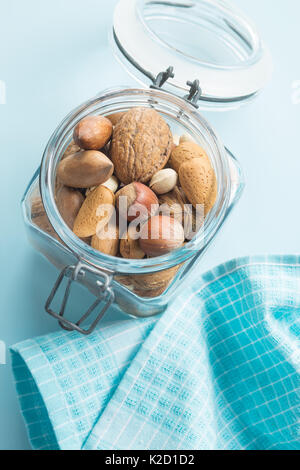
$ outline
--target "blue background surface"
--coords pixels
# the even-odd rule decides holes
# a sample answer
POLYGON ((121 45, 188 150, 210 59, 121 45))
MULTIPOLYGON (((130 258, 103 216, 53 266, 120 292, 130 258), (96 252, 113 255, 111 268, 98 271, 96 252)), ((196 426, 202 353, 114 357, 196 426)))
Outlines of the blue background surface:
MULTIPOLYGON (((0 0, 0 80, 5 81, 7 89, 7 104, 0 105, 1 199, 1 295, 0 338, 8 346, 27 338, 53 331, 57 328, 55 322, 46 316, 42 307, 57 274, 54 268, 32 250, 25 236, 19 204, 27 184, 39 164, 44 147, 51 133, 64 116, 78 104, 111 85, 134 84, 125 72, 113 58, 108 46, 108 33, 111 25, 113 8, 117 0, 53 0, 49 1, 31 0, 0 0)), ((225 113, 204 113, 214 126, 225 143, 239 159, 245 172, 247 187, 243 198, 198 269, 200 273, 230 258, 246 255, 272 253, 299 253, 300 230, 299 203, 300 152, 299 147, 300 123, 300 106, 292 103, 292 84, 300 79, 300 62, 298 53, 300 6, 299 0, 234 0, 237 5, 254 20, 271 50, 275 66, 272 82, 252 105, 225 113)), ((28 449, 29 445, 17 401, 9 362, 0 366, 0 449, 28 449)))

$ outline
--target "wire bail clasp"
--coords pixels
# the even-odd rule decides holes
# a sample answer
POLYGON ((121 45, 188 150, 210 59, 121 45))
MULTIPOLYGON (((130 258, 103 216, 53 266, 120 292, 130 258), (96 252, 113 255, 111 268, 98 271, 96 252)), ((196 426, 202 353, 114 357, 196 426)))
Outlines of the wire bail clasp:
POLYGON ((187 102, 191 103, 194 107, 198 108, 199 107, 197 103, 199 100, 202 94, 202 89, 201 89, 199 80, 197 79, 192 82, 190 81, 187 82, 187 84, 190 88, 190 91, 188 95, 184 96, 184 98, 187 102))
MULTIPOLYGON (((198 108, 198 102, 202 94, 202 90, 200 86, 200 81, 197 79, 193 81, 188 81, 187 84, 190 89, 189 93, 182 98, 196 108, 198 108)), ((149 88, 160 90, 167 81, 171 78, 175 78, 174 70, 174 66, 169 66, 166 71, 160 72, 156 77, 152 77, 152 83, 149 88)))
POLYGON ((78 265, 67 266, 62 270, 45 304, 45 309, 47 313, 58 320, 60 326, 67 331, 77 331, 83 335, 87 335, 91 334, 110 306, 113 302, 115 297, 111 284, 113 276, 99 269, 87 266, 78 261, 78 265), (70 296, 70 292, 73 282, 79 281, 80 277, 84 278, 86 271, 98 276, 96 282, 99 292, 96 300, 79 320, 75 323, 67 320, 64 316, 68 300, 70 296), (57 292, 65 277, 69 279, 68 280, 59 312, 57 314, 51 307, 51 305, 57 293, 57 292), (82 328, 81 326, 92 314, 102 301, 104 304, 96 318, 92 323, 90 327, 86 329, 82 328))
POLYGON ((167 70, 159 73, 153 81, 153 84, 149 86, 151 87, 149 88, 157 89, 161 89, 164 84, 170 79, 169 78, 175 78, 174 69, 172 66, 169 66, 167 70))

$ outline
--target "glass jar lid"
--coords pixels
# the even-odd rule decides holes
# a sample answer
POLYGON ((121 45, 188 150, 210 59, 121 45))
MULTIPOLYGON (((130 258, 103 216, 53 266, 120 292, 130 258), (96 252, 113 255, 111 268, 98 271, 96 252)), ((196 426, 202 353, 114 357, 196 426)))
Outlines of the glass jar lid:
POLYGON ((156 87, 164 84, 164 88, 173 93, 195 101, 201 100, 207 103, 230 104, 247 100, 256 95, 264 86, 270 77, 272 69, 271 55, 251 22, 235 9, 222 0, 120 0, 115 9, 114 18, 114 41, 118 51, 118 55, 136 77, 145 84, 150 79, 156 87), (161 73, 168 69, 168 73, 161 73))

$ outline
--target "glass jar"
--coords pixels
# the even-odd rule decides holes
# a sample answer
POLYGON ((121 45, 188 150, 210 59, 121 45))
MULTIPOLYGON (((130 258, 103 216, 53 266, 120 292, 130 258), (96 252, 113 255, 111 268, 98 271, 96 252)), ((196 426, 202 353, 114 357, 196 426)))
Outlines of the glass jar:
MULTIPOLYGON (((104 91, 94 98, 81 105, 69 114, 58 127, 51 137, 44 153, 41 165, 33 177, 25 193, 22 203, 24 218, 30 240, 34 247, 61 271, 57 281, 45 305, 46 311, 57 319, 63 328, 89 334, 112 303, 116 304, 122 311, 137 317, 147 317, 163 312, 176 294, 182 290, 205 252, 212 242, 241 195, 244 184, 242 173, 239 164, 233 156, 224 146, 214 131, 197 109, 197 101, 200 97, 199 89, 192 89, 192 84, 187 85, 191 92, 184 99, 160 88, 172 76, 172 72, 168 74, 158 74, 150 89, 120 87, 104 91), (218 191, 216 203, 206 217, 203 227, 192 240, 179 249, 166 255, 155 258, 136 260, 113 257, 100 253, 75 236, 62 219, 55 202, 56 170, 59 162, 71 143, 73 130, 77 123, 86 116, 99 114, 105 116, 125 111, 138 106, 155 108, 169 124, 173 134, 187 133, 206 150, 215 171, 218 184, 218 191), (77 322, 71 322, 64 316, 71 285, 73 281, 79 282, 95 295, 96 301, 77 322), (67 284, 60 307, 56 312, 52 307, 53 301, 65 277, 67 284), (88 321, 88 328, 83 326, 88 321)), ((117 8, 114 23, 114 45, 127 63, 131 55, 125 52, 117 35, 121 32, 117 22, 125 6, 134 6, 135 20, 142 26, 144 20, 139 16, 145 7, 156 8, 168 6, 176 9, 194 2, 176 2, 150 2, 131 0, 121 0, 117 8)), ((134 67, 144 74, 145 69, 134 61, 134 67)), ((180 82, 175 81, 168 86, 180 88, 180 82)), ((203 2, 206 4, 219 3, 223 9, 224 2, 203 2)), ((202 96, 206 102, 209 97, 202 91, 202 96)), ((221 103, 211 96, 211 103, 221 103)), ((228 95, 224 102, 229 103, 228 95)))

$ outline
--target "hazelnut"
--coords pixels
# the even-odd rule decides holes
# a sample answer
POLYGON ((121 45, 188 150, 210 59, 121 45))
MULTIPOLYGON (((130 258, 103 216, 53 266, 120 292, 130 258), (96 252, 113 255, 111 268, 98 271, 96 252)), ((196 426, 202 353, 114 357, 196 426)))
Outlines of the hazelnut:
POLYGON ((134 182, 122 188, 116 195, 116 204, 118 209, 121 216, 129 221, 133 221, 138 217, 147 218, 155 214, 158 209, 158 200, 154 192, 148 187, 143 184, 138 182, 134 182))
POLYGON ((179 248, 183 245, 185 237, 182 225, 174 218, 159 215, 151 218, 142 226, 140 234, 139 243, 142 250, 149 256, 154 257, 163 255, 179 248))
POLYGON ((178 180, 178 175, 175 170, 174 170, 170 168, 166 168, 162 170, 161 170, 154 175, 149 185, 152 190, 157 194, 160 195, 165 194, 173 190, 177 184, 178 180))
POLYGON ((73 136, 75 144, 81 148, 87 150, 95 150, 102 149, 108 142, 111 137, 113 128, 112 124, 110 120, 102 116, 88 116, 80 121, 75 127, 73 136))
POLYGON ((60 181, 67 186, 75 188, 88 188, 100 185, 104 183, 112 176, 114 169, 113 164, 109 158, 99 151, 92 150, 88 151, 81 151, 75 154, 69 156, 60 161, 57 171, 57 176, 60 181))

